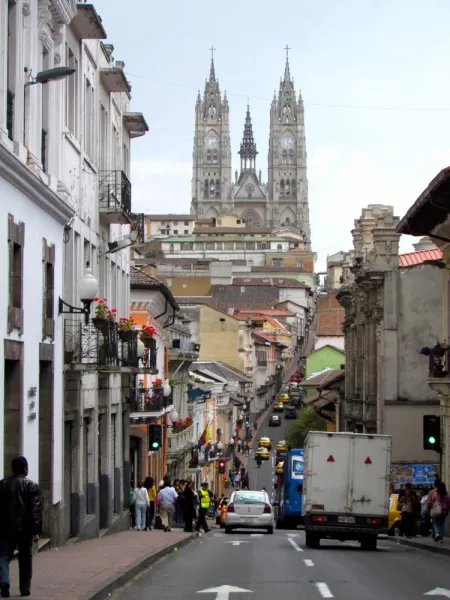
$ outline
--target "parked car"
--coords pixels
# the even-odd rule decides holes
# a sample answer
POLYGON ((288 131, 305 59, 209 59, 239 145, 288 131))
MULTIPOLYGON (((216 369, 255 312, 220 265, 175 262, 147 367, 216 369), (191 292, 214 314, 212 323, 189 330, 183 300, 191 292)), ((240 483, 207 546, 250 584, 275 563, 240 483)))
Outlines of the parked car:
POLYGON ((274 512, 268 495, 266 491, 235 490, 231 495, 225 518, 225 533, 230 533, 234 529, 248 528, 253 529, 265 529, 269 534, 273 534, 274 524, 274 512))
POLYGON ((285 419, 296 419, 297 415, 297 411, 296 407, 292 405, 287 405, 284 412, 285 419))
POLYGON ((280 426, 281 424, 281 418, 277 415, 272 415, 269 420, 268 426, 270 427, 275 426, 280 426))
POLYGON ((283 402, 278 402, 274 405, 273 410, 273 412, 284 412, 284 406, 283 402))

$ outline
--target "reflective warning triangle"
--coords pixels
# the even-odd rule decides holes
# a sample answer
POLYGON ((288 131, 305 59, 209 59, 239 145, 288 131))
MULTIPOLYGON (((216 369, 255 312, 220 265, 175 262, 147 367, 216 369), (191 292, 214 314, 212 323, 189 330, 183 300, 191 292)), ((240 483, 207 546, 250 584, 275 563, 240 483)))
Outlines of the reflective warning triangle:
POLYGON ((370 458, 371 457, 367 457, 364 462, 367 465, 372 464, 372 462, 370 458))
POLYGON ((327 462, 335 462, 334 459, 333 455, 329 455, 328 460, 327 458, 327 462))

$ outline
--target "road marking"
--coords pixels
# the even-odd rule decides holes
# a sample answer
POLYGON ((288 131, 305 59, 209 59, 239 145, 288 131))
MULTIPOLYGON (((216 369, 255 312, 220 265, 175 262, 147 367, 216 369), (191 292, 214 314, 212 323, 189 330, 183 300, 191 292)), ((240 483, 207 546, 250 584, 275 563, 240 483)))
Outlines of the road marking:
POLYGON ((322 582, 316 582, 315 584, 319 592, 323 598, 334 598, 334 596, 331 592, 327 584, 322 582))
POLYGON ((241 544, 250 543, 246 541, 229 541, 224 543, 228 544, 232 544, 234 546, 240 546, 241 544))
POLYGON ((226 535, 223 533, 214 533, 214 537, 223 537, 226 535))
POLYGON ((297 533, 288 533, 286 534, 288 538, 298 537, 301 535, 297 533))
POLYGON ((314 564, 312 560, 310 559, 304 559, 304 562, 307 567, 314 567, 314 564))
POLYGON ((287 537, 288 541, 297 552, 302 552, 303 550, 292 538, 288 538, 287 537))
POLYGON ((263 537, 263 534, 250 534, 250 537, 263 537))
POLYGON ((253 591, 233 586, 224 585, 213 588, 210 588, 199 591, 196 593, 209 594, 216 594, 216 600, 228 600, 230 593, 253 593, 253 591))
POLYGON ((442 588, 436 588, 424 594, 425 595, 430 595, 443 596, 447 598, 450 598, 450 590, 442 588))

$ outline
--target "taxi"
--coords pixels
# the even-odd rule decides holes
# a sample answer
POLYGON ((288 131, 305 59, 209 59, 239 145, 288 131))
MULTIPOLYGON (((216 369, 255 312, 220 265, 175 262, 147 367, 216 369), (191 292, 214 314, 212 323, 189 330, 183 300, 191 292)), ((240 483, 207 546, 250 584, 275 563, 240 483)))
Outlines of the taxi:
POLYGON ((278 475, 282 475, 284 472, 284 461, 279 461, 276 466, 276 474, 278 475))
POLYGON ((256 450, 255 455, 255 459, 259 458, 258 457, 262 460, 269 460, 270 454, 268 448, 264 447, 260 447, 256 450))
POLYGON ((288 445, 287 441, 283 440, 280 440, 276 445, 276 451, 287 451, 288 449, 288 445))
POLYGON ((388 535, 399 535, 400 531, 401 517, 401 512, 399 509, 399 494, 391 494, 389 500, 388 526, 388 535))
POLYGON ((264 436, 265 437, 261 437, 258 441, 258 446, 261 447, 267 448, 270 451, 272 448, 272 442, 270 437, 264 436))
POLYGON ((278 402, 274 404, 273 408, 273 412, 283 412, 284 410, 284 403, 282 402, 278 402))
POLYGON ((229 502, 229 498, 227 497, 223 497, 220 502, 217 511, 217 519, 218 523, 216 523, 220 525, 220 529, 225 527, 225 519, 227 508, 227 506, 229 502))
POLYGON ((290 402, 290 398, 289 394, 285 393, 284 393, 279 396, 278 400, 284 404, 288 404, 290 402))

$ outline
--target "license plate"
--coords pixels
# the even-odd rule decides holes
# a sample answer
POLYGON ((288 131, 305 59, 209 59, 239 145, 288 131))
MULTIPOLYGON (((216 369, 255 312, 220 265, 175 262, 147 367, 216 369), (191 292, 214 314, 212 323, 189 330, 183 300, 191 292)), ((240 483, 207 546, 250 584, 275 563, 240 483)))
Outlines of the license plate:
POLYGON ((252 523, 256 520, 253 518, 243 518, 242 521, 246 523, 252 523))
POLYGON ((353 517, 339 516, 338 518, 338 522, 340 523, 353 524, 355 523, 355 518, 353 517))

